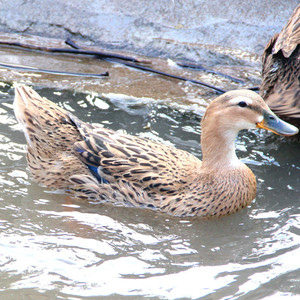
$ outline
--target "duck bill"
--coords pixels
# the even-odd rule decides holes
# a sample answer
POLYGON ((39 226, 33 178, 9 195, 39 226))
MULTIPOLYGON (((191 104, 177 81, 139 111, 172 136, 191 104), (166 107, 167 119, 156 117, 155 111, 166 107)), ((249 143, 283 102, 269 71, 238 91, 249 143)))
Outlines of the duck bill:
POLYGON ((271 131, 276 134, 286 136, 291 136, 296 134, 300 131, 299 130, 298 128, 284 121, 279 118, 274 114, 271 111, 269 112, 265 110, 263 114, 263 121, 259 122, 256 124, 258 128, 262 128, 271 131))

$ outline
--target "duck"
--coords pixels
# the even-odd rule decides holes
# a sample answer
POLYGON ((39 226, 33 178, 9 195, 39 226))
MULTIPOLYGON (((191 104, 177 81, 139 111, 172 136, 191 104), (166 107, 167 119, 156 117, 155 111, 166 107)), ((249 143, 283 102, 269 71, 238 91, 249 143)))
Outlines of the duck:
POLYGON ((109 202, 118 205, 146 208, 179 217, 201 217, 206 218, 229 215, 249 205, 256 195, 256 179, 253 173, 244 163, 239 160, 235 152, 235 140, 239 132, 244 129, 263 128, 280 135, 289 136, 298 133, 298 129, 277 117, 258 94, 249 90, 236 90, 227 92, 211 101, 202 119, 202 130, 201 141, 203 157, 202 161, 186 151, 148 139, 105 128, 100 125, 87 123, 79 119, 73 114, 40 95, 29 86, 18 84, 15 88, 14 110, 16 118, 23 129, 27 144, 27 160, 29 169, 37 182, 47 187, 64 190, 75 197, 92 201, 109 202))
MULTIPOLYGON (((273 36, 265 48, 262 58, 262 80, 260 86, 260 94, 274 113, 284 120, 300 128, 300 3, 295 9, 286 25, 278 35, 278 33, 273 36)), ((300 140, 300 134, 295 137, 300 140)))

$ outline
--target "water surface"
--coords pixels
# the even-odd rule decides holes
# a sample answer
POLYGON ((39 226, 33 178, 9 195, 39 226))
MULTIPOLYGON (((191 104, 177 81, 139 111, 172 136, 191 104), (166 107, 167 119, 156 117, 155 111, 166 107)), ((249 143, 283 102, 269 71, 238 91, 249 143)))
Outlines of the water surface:
MULTIPOLYGON (((94 299, 106 296, 110 299, 130 298, 135 299, 143 297, 169 299, 181 298, 208 299, 273 299, 287 296, 296 298, 300 293, 300 211, 299 207, 300 193, 300 168, 299 145, 262 131, 242 132, 237 139, 237 155, 250 166, 258 179, 258 193, 254 202, 247 208, 231 216, 209 221, 176 218, 148 210, 112 206, 108 204, 100 204, 73 199, 62 193, 43 188, 33 181, 26 167, 26 151, 25 138, 12 112, 13 88, 3 80, 0 84, 0 213, 0 294, 3 299, 94 299)), ((94 92, 82 93, 60 88, 45 88, 35 83, 34 88, 42 95, 47 97, 86 121, 98 123, 115 130, 122 129, 131 134, 146 137, 184 149, 201 158, 201 151, 199 143, 201 108, 215 96, 200 97, 197 102, 193 100, 197 94, 189 94, 190 89, 196 90, 195 86, 184 84, 179 88, 187 93, 188 104, 173 105, 171 93, 168 99, 150 98, 140 97, 130 94, 117 94, 113 87, 100 95, 94 92)))

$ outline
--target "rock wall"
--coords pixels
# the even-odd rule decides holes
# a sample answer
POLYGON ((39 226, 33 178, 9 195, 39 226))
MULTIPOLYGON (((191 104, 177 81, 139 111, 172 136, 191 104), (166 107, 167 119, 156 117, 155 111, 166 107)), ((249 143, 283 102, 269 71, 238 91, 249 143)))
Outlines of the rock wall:
POLYGON ((293 10, 299 2, 298 0, 229 0, 225 1, 221 0, 169 0, 153 1, 134 0, 128 1, 114 0, 0 0, 0 30, 6 32, 25 33, 50 37, 63 38, 70 37, 78 39, 108 48, 123 49, 147 55, 176 56, 182 51, 182 45, 187 44, 204 45, 217 45, 227 47, 236 48, 261 54, 264 47, 270 37, 284 26, 293 10))

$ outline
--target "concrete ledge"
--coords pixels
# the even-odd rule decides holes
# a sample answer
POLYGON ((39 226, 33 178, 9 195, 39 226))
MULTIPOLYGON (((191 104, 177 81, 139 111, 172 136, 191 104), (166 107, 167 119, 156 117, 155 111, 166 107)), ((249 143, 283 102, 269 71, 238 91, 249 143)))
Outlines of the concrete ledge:
POLYGON ((99 0, 95 1, 81 0, 33 0, 29 1, 19 0, 1 0, 0 5, 0 30, 5 32, 24 33, 59 38, 71 37, 107 48, 122 49, 153 56, 164 56, 177 57, 182 55, 182 44, 209 45, 215 45, 240 49, 261 54, 266 43, 273 34, 280 31, 287 21, 293 10, 298 5, 298 0, 275 1, 261 0, 230 0, 226 1, 218 0, 203 1, 191 0, 174 0, 150 1, 134 0, 130 1, 112 0, 99 0))

